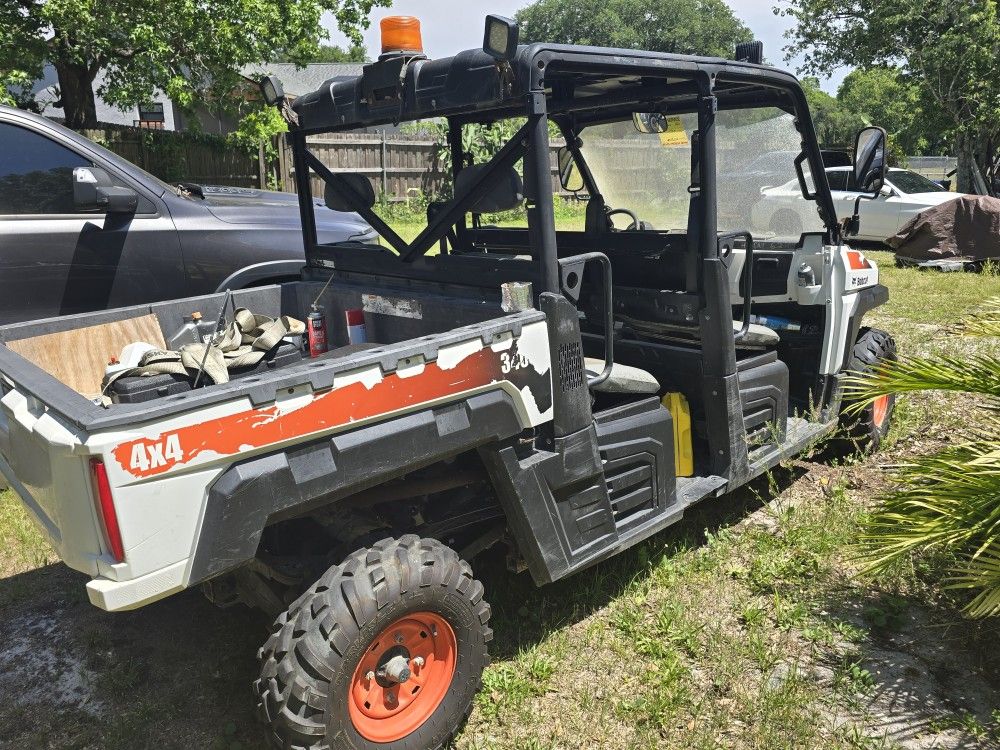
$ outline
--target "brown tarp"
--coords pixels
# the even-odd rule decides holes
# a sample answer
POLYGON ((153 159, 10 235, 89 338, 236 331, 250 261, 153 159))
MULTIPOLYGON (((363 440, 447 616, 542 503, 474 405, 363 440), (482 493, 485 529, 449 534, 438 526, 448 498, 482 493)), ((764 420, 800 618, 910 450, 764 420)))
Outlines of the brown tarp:
POLYGON ((959 257, 979 260, 1000 257, 1000 199, 986 196, 964 195, 921 212, 901 228, 897 234, 887 240, 898 256, 919 261, 936 260, 959 257))

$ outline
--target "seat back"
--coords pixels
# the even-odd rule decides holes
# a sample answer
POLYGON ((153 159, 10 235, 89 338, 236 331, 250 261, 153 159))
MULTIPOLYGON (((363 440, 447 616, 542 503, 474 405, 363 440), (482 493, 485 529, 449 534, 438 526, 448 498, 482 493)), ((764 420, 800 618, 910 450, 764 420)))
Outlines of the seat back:
MULTIPOLYGON (((515 209, 521 206, 524 199, 524 191, 522 179, 513 166, 506 173, 499 175, 488 192, 470 208, 470 213, 478 214, 485 213, 496 213, 515 209)), ((460 171, 455 180, 455 196, 462 196, 489 165, 483 164, 466 166, 460 171)))

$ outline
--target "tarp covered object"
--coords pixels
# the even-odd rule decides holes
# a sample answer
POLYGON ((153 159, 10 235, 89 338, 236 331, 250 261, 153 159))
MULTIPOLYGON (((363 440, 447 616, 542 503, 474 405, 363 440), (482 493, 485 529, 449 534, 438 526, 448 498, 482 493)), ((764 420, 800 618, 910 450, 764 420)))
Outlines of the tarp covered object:
POLYGON ((922 261, 961 257, 977 260, 1000 257, 1000 199, 986 196, 964 195, 955 199, 924 210, 902 227, 897 234, 886 241, 895 249, 897 256, 922 261))

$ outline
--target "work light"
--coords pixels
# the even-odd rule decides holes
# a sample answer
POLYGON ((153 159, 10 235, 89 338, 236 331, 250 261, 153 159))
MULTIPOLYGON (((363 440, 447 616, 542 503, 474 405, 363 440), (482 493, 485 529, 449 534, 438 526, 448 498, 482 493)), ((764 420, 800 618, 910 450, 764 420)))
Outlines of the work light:
POLYGON ((282 83, 279 78, 273 75, 268 75, 260 80, 259 85, 265 102, 270 106, 274 106, 280 103, 284 98, 284 92, 282 83))
POLYGON ((514 57, 518 46, 519 28, 515 20, 505 17, 491 14, 486 17, 486 23, 483 50, 498 61, 511 61, 514 57))

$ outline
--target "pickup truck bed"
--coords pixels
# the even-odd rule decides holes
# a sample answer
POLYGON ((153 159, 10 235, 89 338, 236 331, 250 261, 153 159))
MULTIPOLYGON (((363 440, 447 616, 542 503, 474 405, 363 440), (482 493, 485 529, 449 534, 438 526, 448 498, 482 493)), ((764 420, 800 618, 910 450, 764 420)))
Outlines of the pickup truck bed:
MULTIPOLYGON (((319 498, 356 492, 433 461, 452 451, 506 438, 551 419, 550 353, 543 313, 531 310, 506 316, 498 302, 406 288, 378 288, 304 281, 235 292, 235 304, 272 317, 284 314, 303 319, 316 296, 328 319, 331 354, 249 377, 136 404, 99 405, 4 346, 0 346, 0 467, 66 564, 93 577, 87 590, 93 603, 108 610, 130 609, 230 570, 251 559, 268 518, 319 498), (241 489, 229 494, 218 480, 239 474, 239 463, 274 455, 274 470, 261 477, 251 498, 241 489), (345 309, 364 308, 369 340, 378 344, 363 351, 346 347, 345 309), (99 472, 107 473, 112 515, 102 503, 99 472), (114 525, 120 530, 123 555, 117 561, 112 540, 114 525), (323 438, 323 451, 308 450, 323 438), (288 471, 294 482, 281 484, 288 471)), ((0 327, 0 343, 155 313, 166 338, 183 324, 183 315, 199 309, 208 317, 222 306, 223 294, 0 327)))

